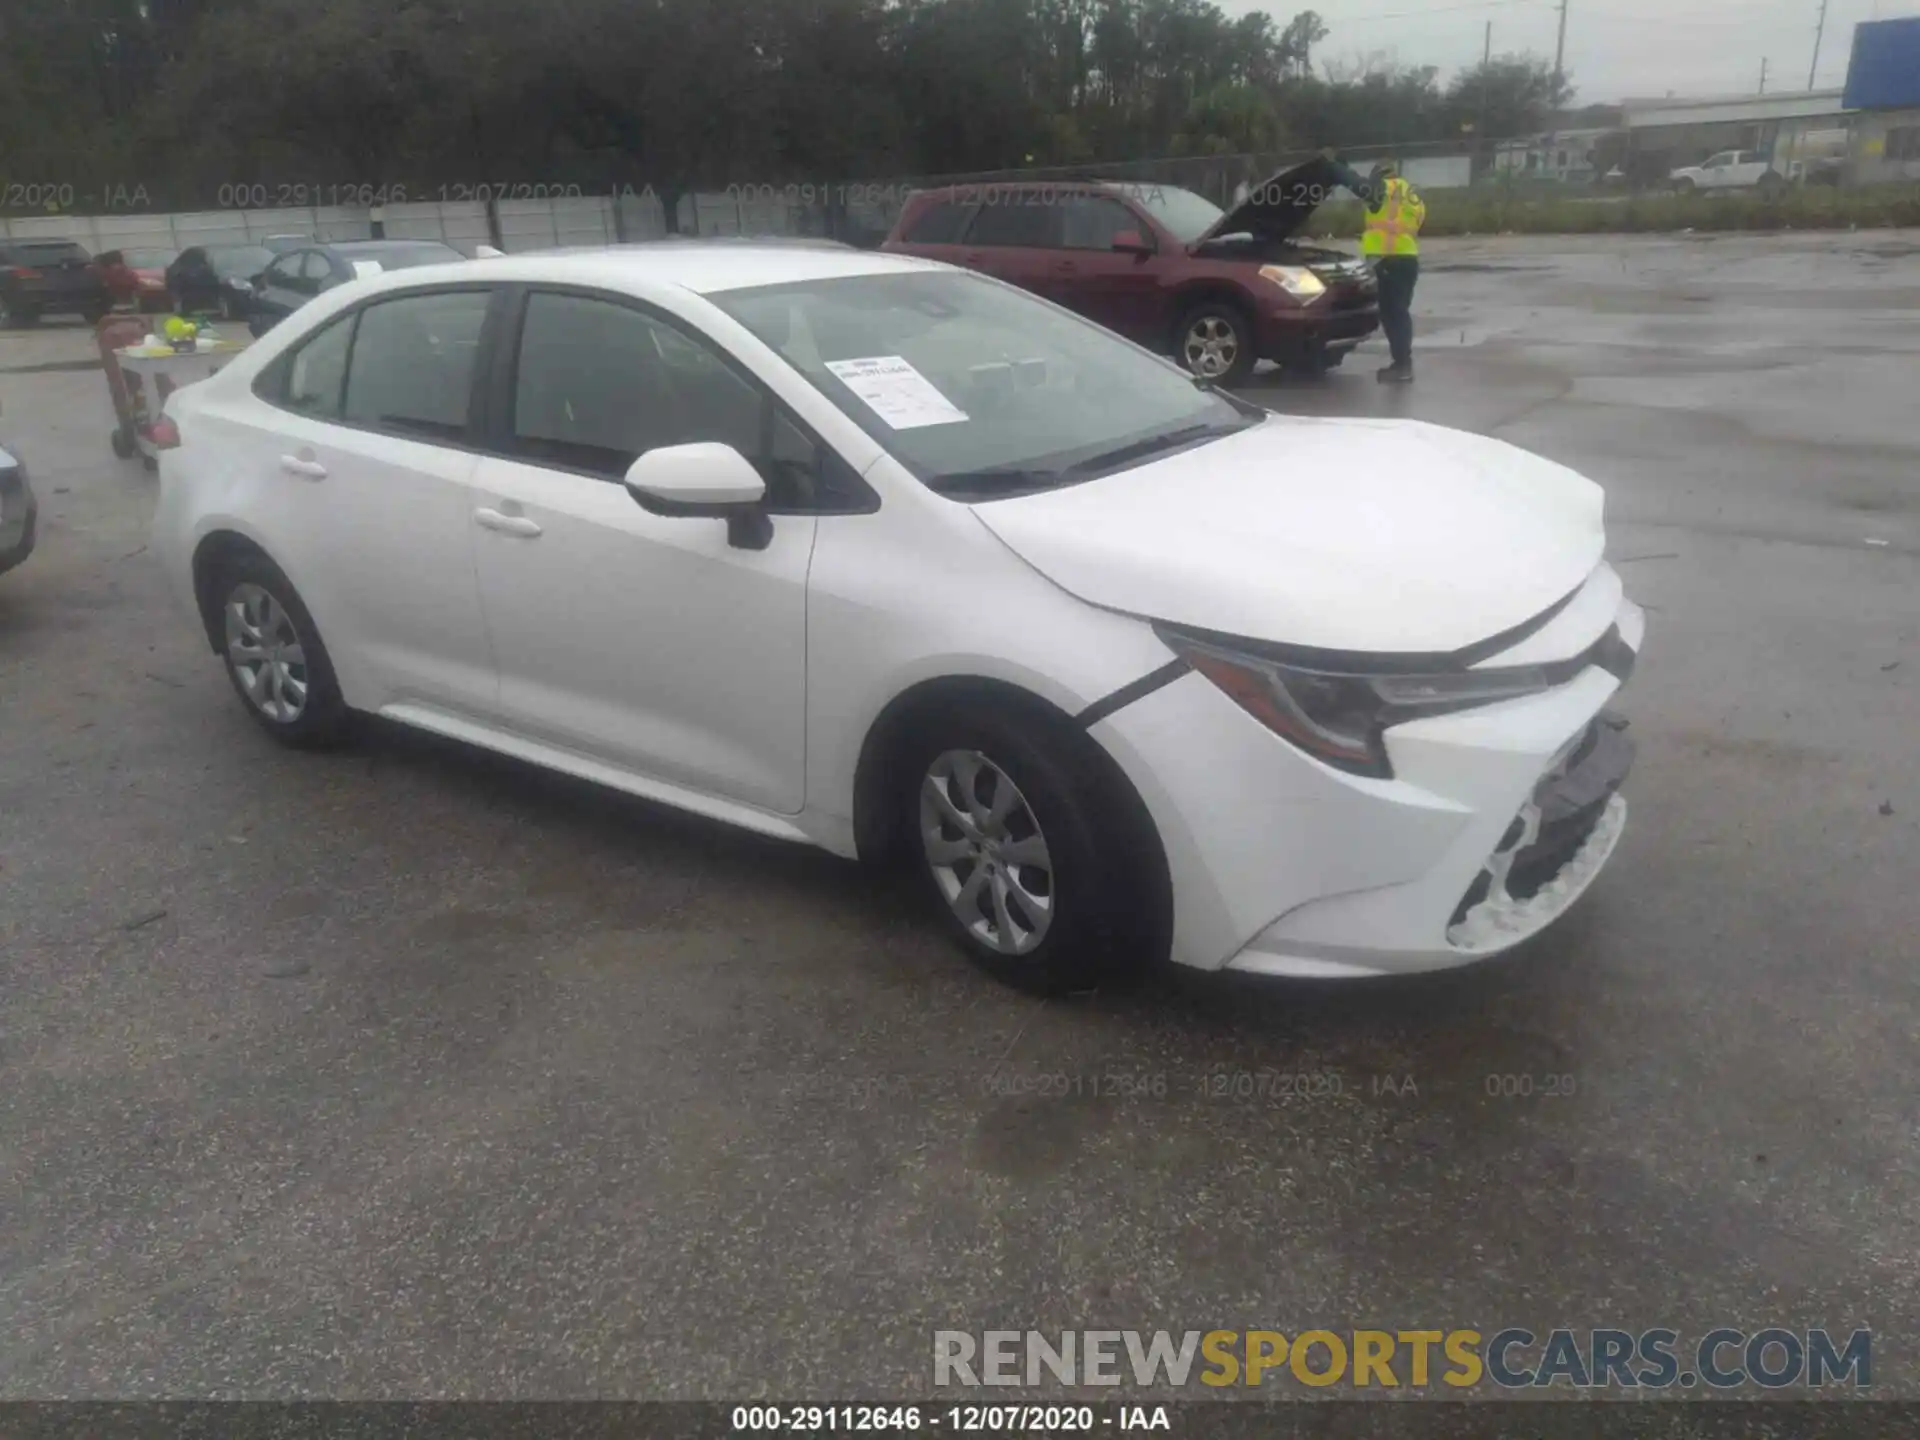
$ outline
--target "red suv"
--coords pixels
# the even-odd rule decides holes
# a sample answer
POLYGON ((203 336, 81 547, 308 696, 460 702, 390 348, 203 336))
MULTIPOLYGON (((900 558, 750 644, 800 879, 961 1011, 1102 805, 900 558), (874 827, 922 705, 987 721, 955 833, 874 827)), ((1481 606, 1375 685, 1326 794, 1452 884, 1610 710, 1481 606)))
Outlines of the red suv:
POLYGON ((1273 176, 1227 213, 1192 191, 1150 182, 988 182, 915 192, 882 249, 947 261, 1017 284, 1177 360, 1198 376, 1230 384, 1245 378, 1260 357, 1315 374, 1337 363, 1378 326, 1377 291, 1370 267, 1357 256, 1295 243, 1292 237, 1337 186, 1329 163, 1318 159, 1273 176))

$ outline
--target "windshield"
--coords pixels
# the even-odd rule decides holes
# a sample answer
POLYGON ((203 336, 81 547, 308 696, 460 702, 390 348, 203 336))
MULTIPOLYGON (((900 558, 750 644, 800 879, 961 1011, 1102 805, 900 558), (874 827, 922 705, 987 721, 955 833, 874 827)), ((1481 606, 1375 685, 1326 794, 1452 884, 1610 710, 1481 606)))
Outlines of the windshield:
POLYGON ((1259 423, 1265 412, 1197 385, 1189 376, 1099 327, 972 274, 940 271, 846 277, 724 293, 709 297, 783 357, 935 490, 965 500, 1032 491, 1075 482, 1259 423))
POLYGON ((1201 195, 1179 187, 1143 184, 1129 189, 1130 196, 1176 237, 1187 243, 1197 240, 1221 218, 1224 212, 1201 195))

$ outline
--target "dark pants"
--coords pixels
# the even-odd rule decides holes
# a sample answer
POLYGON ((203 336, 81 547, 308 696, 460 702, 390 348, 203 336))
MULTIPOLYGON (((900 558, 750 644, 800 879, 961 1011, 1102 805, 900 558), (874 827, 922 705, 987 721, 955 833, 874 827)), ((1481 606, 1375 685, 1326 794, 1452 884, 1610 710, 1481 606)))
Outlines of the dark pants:
POLYGON ((1413 335, 1411 303, 1419 272, 1418 256, 1385 256, 1376 262, 1378 301, 1381 324, 1389 345, 1393 363, 1398 366, 1410 366, 1413 335))

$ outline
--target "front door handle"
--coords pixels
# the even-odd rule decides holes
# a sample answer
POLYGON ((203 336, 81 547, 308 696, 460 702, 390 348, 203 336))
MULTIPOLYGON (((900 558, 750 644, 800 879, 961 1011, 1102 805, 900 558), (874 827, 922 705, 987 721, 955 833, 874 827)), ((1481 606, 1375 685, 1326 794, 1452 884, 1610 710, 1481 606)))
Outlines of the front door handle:
POLYGON ((294 455, 282 454, 279 459, 279 464, 282 471, 290 475, 309 480, 316 480, 325 478, 328 472, 324 465, 313 459, 294 455))
POLYGON ((495 509, 482 507, 475 511, 476 522, 483 527, 505 534, 527 538, 538 537, 542 532, 542 527, 535 521, 524 515, 510 515, 495 509))

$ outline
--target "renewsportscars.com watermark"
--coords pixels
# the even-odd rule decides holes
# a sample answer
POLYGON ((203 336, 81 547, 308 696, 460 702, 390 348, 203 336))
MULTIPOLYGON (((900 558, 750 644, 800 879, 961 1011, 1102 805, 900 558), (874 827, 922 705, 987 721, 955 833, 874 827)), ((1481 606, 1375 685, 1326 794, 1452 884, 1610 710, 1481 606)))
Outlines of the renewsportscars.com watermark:
POLYGON ((1247 1331, 934 1331, 933 1376, 936 1387, 1026 1387, 1043 1385, 1260 1387, 1292 1385, 1392 1389, 1443 1386, 1455 1391, 1489 1385, 1510 1390, 1566 1386, 1577 1389, 1812 1388, 1843 1385, 1862 1390, 1872 1385, 1872 1332, 1770 1327, 1752 1331, 1718 1327, 1687 1343, 1673 1329, 1555 1329, 1542 1336, 1518 1327, 1487 1333, 1470 1329, 1247 1331))

